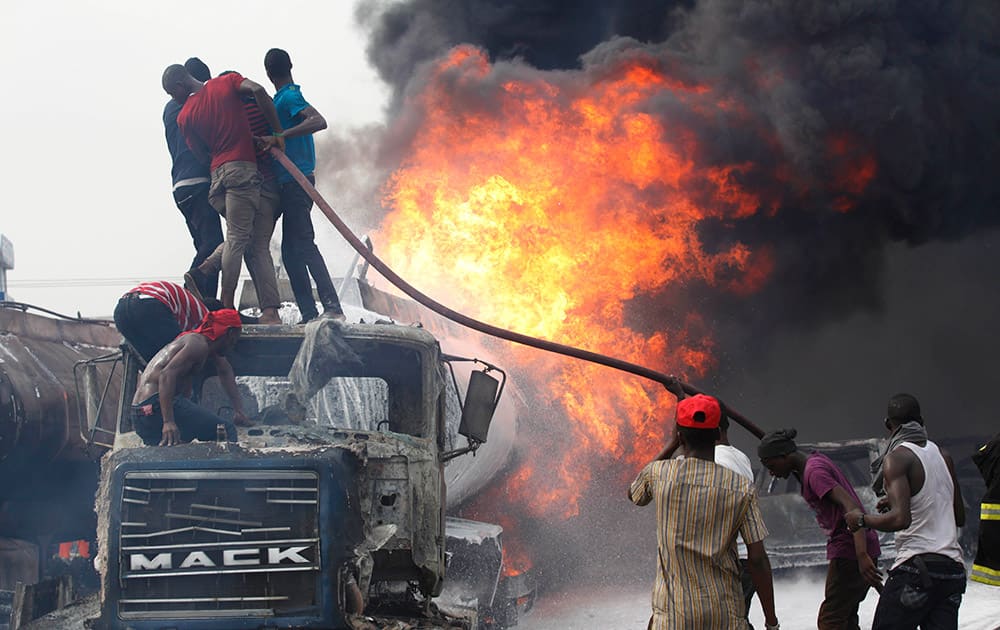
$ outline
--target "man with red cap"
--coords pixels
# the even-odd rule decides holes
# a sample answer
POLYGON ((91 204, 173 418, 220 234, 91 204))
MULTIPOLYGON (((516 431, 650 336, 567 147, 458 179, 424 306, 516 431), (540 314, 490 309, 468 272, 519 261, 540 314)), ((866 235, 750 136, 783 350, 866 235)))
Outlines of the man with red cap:
POLYGON ((710 396, 697 395, 679 401, 676 410, 676 432, 672 431, 667 445, 656 459, 644 468, 630 486, 629 499, 639 506, 655 501, 657 512, 658 565, 652 600, 653 613, 648 626, 650 630, 701 628, 744 630, 748 627, 740 578, 736 539, 738 533, 747 546, 749 568, 763 609, 768 630, 779 627, 774 608, 772 575, 763 540, 768 533, 761 515, 756 491, 747 479, 713 461, 722 413, 718 401, 710 396), (670 460, 668 456, 679 446, 684 452, 685 458, 670 460))
POLYGON ((195 439, 212 442, 217 437, 217 425, 224 425, 228 441, 237 440, 234 422, 222 418, 185 397, 190 393, 192 376, 200 371, 211 357, 222 357, 235 346, 241 331, 241 322, 238 312, 233 309, 222 309, 206 313, 199 327, 180 335, 155 355, 140 376, 132 406, 133 426, 146 445, 170 446, 195 439))

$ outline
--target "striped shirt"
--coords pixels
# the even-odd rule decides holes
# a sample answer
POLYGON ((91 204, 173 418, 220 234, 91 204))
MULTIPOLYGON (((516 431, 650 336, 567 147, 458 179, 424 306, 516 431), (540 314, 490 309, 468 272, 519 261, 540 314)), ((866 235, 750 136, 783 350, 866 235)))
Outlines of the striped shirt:
POLYGON ((768 533, 761 514, 756 492, 749 481, 726 468, 698 458, 651 462, 642 470, 629 489, 629 499, 641 506, 655 500, 657 515, 658 565, 652 600, 653 613, 649 626, 650 630, 700 630, 706 628, 725 630, 743 630, 747 628, 736 548, 737 532, 749 544, 762 541, 768 533))
MULTIPOLYGON (((243 99, 244 107, 251 129, 252 135, 259 137, 265 137, 273 134, 273 130, 263 114, 254 97, 247 97, 243 99)), ((275 175, 272 164, 273 159, 268 151, 257 151, 256 155, 258 171, 263 181, 267 181, 273 179, 275 175)))
POLYGON ((155 281, 140 284, 127 293, 137 293, 155 298, 166 306, 174 316, 183 332, 197 328, 209 310, 190 292, 175 283, 163 281, 155 281))

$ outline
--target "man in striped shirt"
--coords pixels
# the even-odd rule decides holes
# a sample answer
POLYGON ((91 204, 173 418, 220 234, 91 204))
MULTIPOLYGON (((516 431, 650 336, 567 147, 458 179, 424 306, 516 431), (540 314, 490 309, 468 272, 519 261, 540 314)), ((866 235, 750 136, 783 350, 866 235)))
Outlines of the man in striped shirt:
POLYGON ((698 395, 678 401, 676 412, 676 431, 659 457, 642 470, 629 489, 629 500, 640 506, 655 501, 657 512, 658 567, 652 598, 653 613, 648 626, 649 630, 699 630, 703 628, 742 630, 747 628, 736 541, 737 532, 747 545, 749 568, 763 609, 768 630, 779 627, 774 609, 772 576, 763 541, 767 534, 754 488, 748 480, 714 462, 715 443, 718 439, 721 407, 713 397, 698 395), (680 445, 686 457, 676 460, 665 459, 664 454, 680 445))
MULTIPOLYGON (((147 363, 164 347, 184 332, 196 330, 210 310, 189 291, 174 283, 165 281, 153 281, 140 284, 123 295, 115 308, 113 319, 119 332, 147 363)), ((234 408, 233 421, 238 425, 248 425, 249 421, 245 414, 231 365, 224 356, 214 355, 214 363, 220 382, 234 408)))

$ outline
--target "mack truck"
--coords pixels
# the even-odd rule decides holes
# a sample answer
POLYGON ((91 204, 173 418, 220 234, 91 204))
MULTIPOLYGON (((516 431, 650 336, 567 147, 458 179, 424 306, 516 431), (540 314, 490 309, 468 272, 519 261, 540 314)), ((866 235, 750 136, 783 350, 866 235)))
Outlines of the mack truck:
MULTIPOLYGON (((114 434, 114 446, 103 458, 97 501, 97 566, 100 576, 100 618, 95 626, 111 630, 312 628, 501 628, 516 624, 518 602, 525 604, 523 584, 504 582, 500 526, 446 517, 448 482, 469 469, 444 464, 475 456, 485 442, 507 378, 501 369, 484 361, 443 354, 437 339, 422 327, 364 318, 361 323, 316 322, 306 326, 247 326, 229 356, 248 414, 259 418, 253 426, 239 428, 237 442, 195 442, 171 447, 143 446, 132 428, 131 403, 143 361, 123 344, 122 371, 110 376, 121 384, 113 427, 99 429, 114 434)), ((91 426, 100 427, 108 387, 93 361, 83 361, 80 367, 84 404, 91 426)), ((226 406, 217 376, 208 372, 195 380, 193 398, 212 409, 226 406)))

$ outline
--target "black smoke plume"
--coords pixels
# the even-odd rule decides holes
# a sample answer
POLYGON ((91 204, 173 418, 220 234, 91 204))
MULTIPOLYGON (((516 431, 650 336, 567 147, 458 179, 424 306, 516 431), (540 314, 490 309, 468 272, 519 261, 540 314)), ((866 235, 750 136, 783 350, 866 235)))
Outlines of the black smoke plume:
MULTIPOLYGON (((772 176, 781 165, 789 165, 801 179, 797 187, 776 191, 781 211, 758 214, 737 224, 703 225, 703 237, 723 248, 731 239, 772 248, 777 262, 768 287, 750 300, 748 313, 759 313, 763 320, 749 323, 764 327, 777 316, 762 305, 782 302, 781 322, 808 323, 849 314, 858 308, 880 308, 886 244, 896 240, 915 245, 938 239, 957 239, 1000 222, 999 188, 1000 54, 997 4, 989 1, 781 0, 777 1, 705 0, 696 4, 628 1, 530 2, 416 0, 402 3, 363 2, 357 16, 371 31, 369 58, 394 90, 393 113, 407 118, 405 93, 421 89, 421 66, 463 42, 481 46, 497 61, 526 66, 521 71, 580 70, 582 82, 637 56, 686 81, 708 83, 746 108, 750 120, 721 114, 703 116, 682 108, 668 91, 644 105, 675 124, 680 120, 699 135, 700 164, 752 162, 757 167, 740 182, 752 188, 779 189, 786 184, 772 176), (876 175, 863 191, 850 190, 851 165, 873 157, 876 175), (843 138, 848 148, 839 151, 832 143, 843 138), (854 207, 849 213, 835 210, 844 203, 854 207)), ((656 310, 656 295, 637 301, 640 327, 642 311, 656 310)), ((719 308, 734 305, 721 295, 719 308)), ((691 287, 704 300, 705 291, 691 287)))

